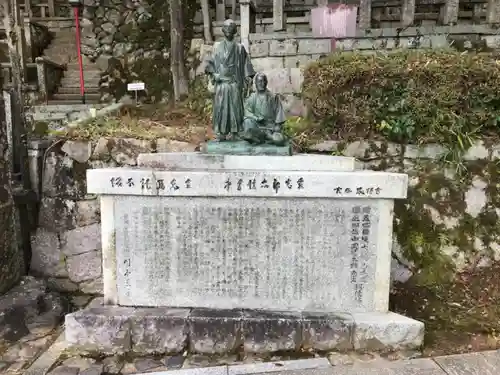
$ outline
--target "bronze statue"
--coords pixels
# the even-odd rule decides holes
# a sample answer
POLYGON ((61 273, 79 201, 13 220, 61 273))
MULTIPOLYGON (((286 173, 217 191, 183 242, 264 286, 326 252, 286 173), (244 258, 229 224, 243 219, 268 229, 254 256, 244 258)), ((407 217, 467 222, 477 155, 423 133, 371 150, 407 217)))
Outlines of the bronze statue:
POLYGON ((213 128, 217 141, 224 141, 230 133, 232 136, 232 141, 238 139, 238 135, 242 130, 242 124, 244 116, 244 99, 249 83, 255 74, 250 58, 244 46, 234 41, 237 27, 234 21, 229 19, 224 22, 222 30, 225 36, 225 40, 216 44, 212 56, 207 62, 205 73, 209 75, 214 86, 213 117, 212 115, 213 128))
POLYGON ((278 96, 270 92, 267 88, 268 80, 266 75, 262 73, 258 73, 255 77, 255 86, 257 91, 251 94, 245 101, 245 111, 243 125, 244 132, 242 138, 250 143, 255 144, 269 143, 279 146, 285 145, 286 141, 283 131, 283 125, 286 119, 281 101, 278 96))

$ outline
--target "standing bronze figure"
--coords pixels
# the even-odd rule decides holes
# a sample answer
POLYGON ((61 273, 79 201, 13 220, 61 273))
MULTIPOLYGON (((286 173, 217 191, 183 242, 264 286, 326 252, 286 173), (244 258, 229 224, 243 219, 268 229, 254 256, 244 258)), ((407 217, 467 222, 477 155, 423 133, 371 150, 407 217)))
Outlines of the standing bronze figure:
POLYGON ((248 86, 255 73, 248 54, 243 45, 239 43, 235 42, 234 38, 237 30, 237 26, 233 20, 226 20, 223 25, 224 41, 216 44, 211 59, 207 62, 205 73, 209 75, 214 85, 215 92, 213 106, 213 130, 218 141, 226 140, 228 135, 231 134, 233 140, 239 139, 238 135, 243 129, 242 125, 244 117, 244 100, 248 86))

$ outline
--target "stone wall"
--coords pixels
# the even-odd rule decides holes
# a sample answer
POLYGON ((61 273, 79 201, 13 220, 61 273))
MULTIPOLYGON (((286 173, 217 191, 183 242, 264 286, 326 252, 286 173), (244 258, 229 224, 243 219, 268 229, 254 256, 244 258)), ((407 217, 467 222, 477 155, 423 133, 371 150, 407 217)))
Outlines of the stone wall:
POLYGON ((381 29, 374 29, 367 31, 358 30, 357 35, 351 38, 345 38, 334 41, 328 38, 314 38, 311 33, 255 34, 250 34, 250 54, 256 70, 266 72, 270 82, 270 89, 275 92, 287 95, 300 93, 302 81, 302 68, 309 63, 338 50, 345 51, 358 51, 371 54, 375 51, 390 51, 398 49, 434 49, 452 47, 463 50, 482 50, 495 49, 500 46, 500 38, 496 30, 485 25, 463 25, 446 27, 412 27, 401 31, 393 28, 381 29))
MULTIPOLYGON (((406 281, 413 273, 430 282, 459 271, 484 267, 500 259, 500 175, 496 164, 500 159, 500 145, 479 142, 469 149, 461 165, 447 164, 441 160, 446 150, 439 145, 407 146, 381 142, 359 141, 348 143, 326 140, 311 147, 310 152, 352 156, 362 161, 367 169, 409 173, 410 181, 408 199, 396 203, 395 211, 393 277, 398 280, 406 281)), ((57 144, 49 150, 43 170, 39 227, 32 237, 33 257, 31 267, 32 273, 47 277, 55 288, 97 294, 102 292, 100 225, 99 203, 97 197, 86 194, 85 169, 136 165, 138 154, 144 152, 171 152, 194 151, 198 145, 164 139, 148 140, 102 138, 96 141, 68 141, 57 144)))
POLYGON ((42 154, 36 150, 30 151, 33 181, 40 181, 41 189, 39 193, 41 201, 37 231, 32 235, 32 254, 31 271, 34 275, 46 277, 55 289, 65 291, 79 291, 84 293, 97 294, 102 293, 101 247, 100 224, 100 207, 98 197, 86 194, 86 170, 90 168, 98 168, 128 166, 135 166, 138 153, 151 152, 194 151, 195 146, 183 142, 160 139, 152 141, 146 140, 102 138, 95 142, 79 141, 62 141, 54 143, 49 148, 44 163, 42 154), (41 179, 37 175, 38 164, 44 164, 41 179))
MULTIPOLYGON (((299 102, 292 97, 300 92, 301 74, 298 68, 335 50, 391 50, 399 48, 441 48, 452 44, 462 48, 475 48, 479 45, 496 49, 500 44, 500 38, 495 30, 479 23, 485 20, 484 3, 460 5, 458 26, 438 26, 444 1, 429 5, 417 3, 415 23, 419 27, 400 28, 401 2, 378 1, 372 4, 372 29, 359 30, 355 38, 338 39, 334 44, 328 39, 316 39, 312 36, 308 11, 302 16, 287 18, 287 33, 272 33, 272 18, 262 12, 256 19, 256 33, 251 35, 250 53, 258 70, 264 71, 270 75, 270 88, 284 95, 292 114, 300 114, 303 110, 299 102)), ((160 101, 168 97, 171 87, 171 78, 169 66, 169 43, 170 35, 168 6, 151 0, 137 1, 112 0, 105 2, 90 0, 85 2, 82 21, 82 35, 83 53, 96 61, 103 74, 101 85, 104 100, 121 97, 127 93, 126 83, 139 80, 145 82, 147 90, 143 94, 153 101, 160 101)), ((200 10, 196 5, 185 15, 191 22, 185 22, 189 30, 187 37, 201 38, 203 28, 200 10)), ((212 27, 216 40, 222 37, 222 21, 214 21, 212 27)), ((196 71, 199 51, 194 50, 187 63, 196 71)), ((310 0, 305 7, 310 10, 314 2, 310 0)), ((287 7, 289 14, 294 5, 290 3, 287 7)), ((215 20, 215 10, 211 10, 211 17, 215 20)), ((199 46, 203 41, 199 40, 194 43, 199 46)))
POLYGON ((411 145, 404 146, 396 144, 380 142, 359 141, 347 144, 334 141, 326 141, 312 146, 311 151, 356 157, 363 162, 368 169, 407 173, 409 177, 408 200, 395 202, 395 230, 393 251, 394 259, 393 276, 404 281, 414 272, 425 282, 434 282, 457 271, 469 270, 488 266, 494 261, 500 261, 500 184, 500 176, 497 165, 500 159, 500 145, 478 140, 465 154, 460 161, 452 162, 453 158, 446 158, 447 150, 440 145, 430 144, 421 146, 411 145))

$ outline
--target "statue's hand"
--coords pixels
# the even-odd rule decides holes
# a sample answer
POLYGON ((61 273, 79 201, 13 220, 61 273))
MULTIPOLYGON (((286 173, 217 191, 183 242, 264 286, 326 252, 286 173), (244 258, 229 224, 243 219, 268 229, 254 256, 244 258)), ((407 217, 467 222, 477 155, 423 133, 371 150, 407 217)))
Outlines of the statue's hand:
POLYGON ((216 83, 220 83, 221 81, 220 74, 216 73, 214 73, 213 76, 213 81, 216 83))

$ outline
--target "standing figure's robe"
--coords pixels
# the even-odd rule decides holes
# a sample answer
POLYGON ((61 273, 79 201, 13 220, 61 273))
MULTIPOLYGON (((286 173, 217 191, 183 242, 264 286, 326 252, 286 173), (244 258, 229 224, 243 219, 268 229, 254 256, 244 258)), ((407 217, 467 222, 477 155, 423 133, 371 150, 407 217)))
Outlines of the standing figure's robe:
POLYGON ((207 63, 205 73, 210 75, 214 83, 214 91, 213 114, 212 118, 213 126, 213 130, 216 135, 221 135, 225 136, 231 133, 238 133, 243 130, 244 106, 244 100, 247 78, 252 78, 255 74, 250 59, 244 47, 240 44, 233 41, 225 40, 216 44, 211 58, 207 63))

